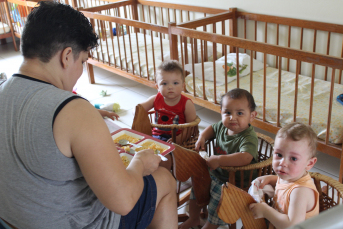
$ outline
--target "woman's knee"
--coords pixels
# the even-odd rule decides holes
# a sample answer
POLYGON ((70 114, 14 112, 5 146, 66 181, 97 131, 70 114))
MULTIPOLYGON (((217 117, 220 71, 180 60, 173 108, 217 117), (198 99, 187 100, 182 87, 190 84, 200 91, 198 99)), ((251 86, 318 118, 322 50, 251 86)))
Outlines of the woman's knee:
POLYGON ((169 191, 170 190, 176 191, 176 181, 174 177, 172 176, 171 172, 167 170, 167 169, 163 167, 159 167, 156 172, 152 174, 156 182, 156 184, 157 186, 168 187, 169 191))

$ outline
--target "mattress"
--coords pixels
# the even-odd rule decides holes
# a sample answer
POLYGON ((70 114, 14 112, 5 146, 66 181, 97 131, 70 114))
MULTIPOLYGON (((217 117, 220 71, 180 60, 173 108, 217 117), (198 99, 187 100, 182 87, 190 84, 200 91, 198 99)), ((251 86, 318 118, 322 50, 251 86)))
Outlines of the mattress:
MULTIPOLYGON (((317 134, 319 138, 324 140, 326 136, 328 109, 328 104, 330 93, 330 89, 331 83, 323 80, 315 79, 312 118, 312 127, 317 134)), ((293 122, 293 116, 295 92, 295 74, 286 71, 282 71, 280 117, 281 126, 293 122)), ((278 69, 267 67, 266 104, 266 111, 265 116, 267 121, 271 123, 276 123, 277 119, 278 77, 278 69)), ((342 143, 343 135, 343 123, 342 119, 343 107, 335 98, 343 92, 343 85, 335 84, 334 89, 329 141, 336 144, 342 143)), ((299 75, 298 88, 297 115, 296 120, 308 124, 309 118, 310 101, 311 81, 310 77, 299 75)), ((263 119, 263 81, 264 75, 262 70, 253 72, 253 94, 257 107, 257 118, 263 119)), ((209 102, 214 102, 214 85, 213 81, 205 81, 205 94, 209 102)), ((250 74, 239 78, 240 87, 250 91, 250 74)), ((196 96, 203 97, 203 86, 202 81, 196 78, 195 81, 196 96)), ((186 88, 189 93, 193 94, 193 78, 191 74, 186 77, 186 88)), ((220 101, 222 95, 225 94, 225 85, 216 86, 217 94, 217 101, 220 101)), ((237 87, 237 81, 235 80, 227 84, 228 91, 237 87)))
POLYGON ((10 28, 7 24, 0 22, 0 34, 4 34, 10 32, 10 28))
MULTIPOLYGON (((150 35, 145 35, 146 44, 144 41, 144 34, 140 33, 131 33, 130 36, 127 34, 119 37, 113 36, 113 40, 111 37, 107 37, 106 40, 101 40, 98 47, 91 52, 95 59, 99 58, 100 61, 110 62, 113 65, 127 69, 132 72, 132 61, 133 63, 134 67, 133 73, 139 75, 140 73, 139 65, 141 68, 141 73, 143 77, 147 77, 148 71, 151 79, 154 79, 154 68, 153 61, 155 58, 155 64, 156 68, 162 63, 162 59, 165 61, 170 59, 170 48, 168 39, 162 39, 162 49, 161 46, 161 41, 159 37, 152 36, 152 40, 150 35), (140 57, 140 63, 138 60, 138 52, 140 57), (131 38, 131 50, 130 48, 130 40, 131 38), (161 50, 163 50, 163 59, 162 54, 161 50), (118 54, 120 49, 120 55, 118 54), (131 55, 131 51, 132 49, 132 57, 131 55), (126 60, 125 57, 125 52, 126 54, 126 60)), ((209 59, 211 59, 213 51, 212 45, 210 42, 207 47, 209 59)), ((188 52, 188 59, 191 60, 191 43, 187 45, 188 52)), ((181 59, 181 50, 179 45, 179 59, 181 59)), ((201 56, 200 43, 199 45, 199 56, 201 56)), ((216 55, 221 56, 220 51, 216 55)))

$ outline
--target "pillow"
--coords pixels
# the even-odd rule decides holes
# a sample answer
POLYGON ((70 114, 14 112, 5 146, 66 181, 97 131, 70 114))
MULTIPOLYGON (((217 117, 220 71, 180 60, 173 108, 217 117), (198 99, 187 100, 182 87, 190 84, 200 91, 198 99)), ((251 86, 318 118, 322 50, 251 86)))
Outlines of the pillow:
MULTIPOLYGON (((227 77, 227 83, 232 82, 230 81, 236 80, 237 76, 236 72, 237 68, 236 53, 231 53, 227 55, 227 72, 225 75, 225 56, 220 58, 215 62, 216 76, 216 85, 219 86, 225 84, 225 77, 227 77)), ((244 76, 250 73, 250 55, 239 53, 239 65, 240 77, 244 76)), ((210 81, 214 81, 213 62, 204 62, 204 74, 205 80, 210 81)), ((185 70, 189 72, 194 74, 196 78, 202 80, 202 63, 194 64, 194 73, 193 73, 192 64, 185 65, 185 70)), ((257 71, 264 68, 263 63, 257 60, 253 59, 253 71, 257 71)))
POLYGON ((0 22, 0 34, 4 34, 10 32, 10 28, 7 24, 0 22))

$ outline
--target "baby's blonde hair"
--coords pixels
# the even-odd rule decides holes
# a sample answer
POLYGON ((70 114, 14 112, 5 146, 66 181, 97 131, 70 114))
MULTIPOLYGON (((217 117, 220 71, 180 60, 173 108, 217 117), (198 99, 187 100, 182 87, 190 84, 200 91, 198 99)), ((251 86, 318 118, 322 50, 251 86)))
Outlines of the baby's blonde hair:
POLYGON ((282 138, 289 138, 293 140, 293 141, 297 141, 301 140, 305 138, 309 141, 309 146, 311 150, 310 153, 310 158, 312 158, 316 156, 317 139, 317 135, 316 134, 310 126, 302 123, 297 122, 293 122, 293 123, 288 124, 283 127, 278 131, 276 136, 282 138))

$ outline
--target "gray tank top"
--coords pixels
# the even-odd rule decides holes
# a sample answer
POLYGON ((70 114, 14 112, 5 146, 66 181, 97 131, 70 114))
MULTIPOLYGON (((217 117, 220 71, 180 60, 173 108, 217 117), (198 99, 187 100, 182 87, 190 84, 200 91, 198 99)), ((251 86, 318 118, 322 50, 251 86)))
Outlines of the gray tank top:
POLYGON ((118 228, 120 220, 120 215, 113 213, 102 205, 86 182, 75 159, 66 157, 60 152, 55 142, 52 129, 54 118, 67 102, 79 97, 70 92, 59 89, 52 85, 23 75, 16 74, 0 86, 0 217, 19 228, 56 228, 60 229, 77 228, 118 228))

